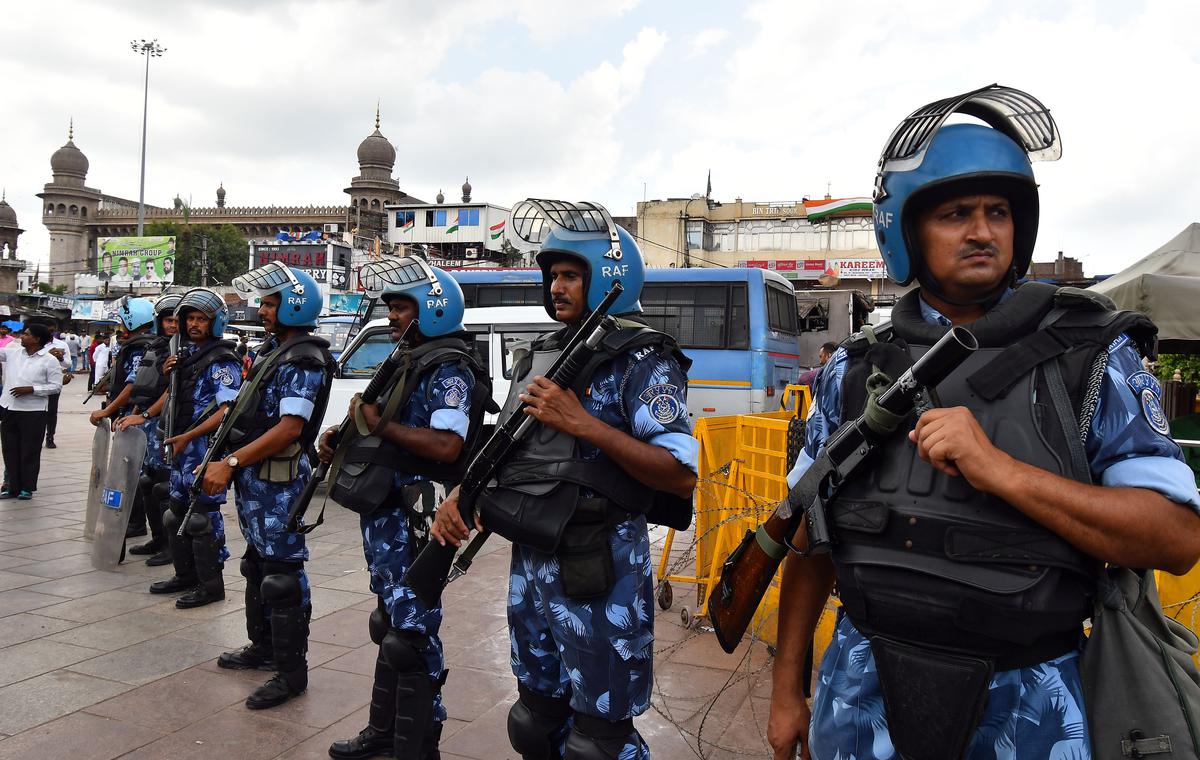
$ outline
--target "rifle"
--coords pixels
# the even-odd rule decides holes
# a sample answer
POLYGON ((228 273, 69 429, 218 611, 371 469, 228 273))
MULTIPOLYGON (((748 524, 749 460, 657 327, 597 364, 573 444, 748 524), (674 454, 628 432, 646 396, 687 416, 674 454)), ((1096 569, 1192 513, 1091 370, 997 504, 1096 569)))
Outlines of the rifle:
MULTIPOLYGON (((374 404, 386 389, 386 385, 395 373, 405 362, 410 349, 409 342, 409 333, 417 329, 417 320, 413 319, 409 324, 389 355, 378 367, 361 394, 362 403, 374 404)), ((289 532, 309 533, 323 523, 323 510, 317 521, 311 526, 299 526, 299 519, 305 515, 318 487, 326 479, 332 464, 322 462, 312 474, 304 489, 298 496, 289 512, 286 525, 289 532)), ((331 443, 336 448, 351 432, 354 426, 354 419, 348 414, 343 420, 331 443)))
MULTIPOLYGON (((474 526, 475 502, 495 473, 537 421, 523 412, 524 404, 500 424, 469 464, 459 488, 458 509, 465 525, 474 526)), ((403 580, 427 607, 436 606, 445 585, 467 571, 475 555, 490 534, 484 530, 476 536, 455 561, 455 546, 430 541, 412 563, 403 580)), ((593 356, 603 340, 616 326, 615 321, 607 317, 607 312, 623 291, 621 284, 616 281, 600 304, 583 322, 544 375, 562 389, 573 386, 587 361, 593 356)))
MULTIPOLYGON (((162 413, 164 441, 171 438, 175 435, 175 405, 178 389, 178 373, 173 366, 169 383, 168 396, 162 413)), ((181 339, 178 332, 170 339, 170 356, 177 358, 179 354, 181 339)), ((163 450, 164 459, 168 468, 172 465, 174 456, 173 451, 173 446, 163 443, 163 450)))
POLYGON ((114 361, 107 370, 102 378, 95 382, 82 403, 86 405, 102 386, 107 390, 115 376, 115 371, 117 366, 114 361))
POLYGON ((838 429, 827 441, 817 458, 765 522, 747 532, 739 545, 727 558, 709 604, 710 619, 722 650, 732 653, 741 640, 789 548, 803 556, 828 553, 835 539, 828 524, 827 506, 842 485, 913 410, 921 413, 937 404, 933 389, 956 369, 979 346, 971 332, 964 327, 953 327, 922 357, 872 401, 861 416, 838 429), (803 523, 806 533, 803 551, 791 543, 803 523))

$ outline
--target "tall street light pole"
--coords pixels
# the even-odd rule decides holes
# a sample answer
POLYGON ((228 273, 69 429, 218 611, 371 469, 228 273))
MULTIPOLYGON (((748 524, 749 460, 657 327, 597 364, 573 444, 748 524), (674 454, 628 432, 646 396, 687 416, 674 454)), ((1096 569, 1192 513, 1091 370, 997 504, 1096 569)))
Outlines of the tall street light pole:
POLYGON ((166 52, 166 48, 161 47, 155 39, 149 41, 143 40, 131 41, 131 47, 133 51, 144 56, 146 60, 144 86, 143 125, 141 148, 141 161, 138 212, 137 234, 140 238, 143 234, 145 213, 144 198, 148 100, 148 76, 150 57, 160 57, 166 52))

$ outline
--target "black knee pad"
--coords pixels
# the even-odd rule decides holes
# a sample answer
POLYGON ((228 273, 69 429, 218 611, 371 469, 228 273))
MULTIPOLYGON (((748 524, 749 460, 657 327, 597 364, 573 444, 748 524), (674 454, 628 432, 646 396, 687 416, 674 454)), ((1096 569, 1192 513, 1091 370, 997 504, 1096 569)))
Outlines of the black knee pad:
POLYGON ((507 728, 511 746, 526 760, 548 760, 557 757, 557 746, 552 744, 553 735, 559 731, 572 714, 569 696, 555 698, 539 694, 518 685, 519 699, 513 704, 508 715, 507 728))
POLYGON ((170 500, 170 488, 169 483, 163 482, 154 482, 150 491, 150 497, 155 504, 164 505, 170 500))
POLYGON ((632 719, 626 719, 619 721, 610 721, 589 715, 577 714, 567 739, 564 754, 564 760, 617 760, 630 736, 637 736, 632 719))
POLYGON ((212 523, 207 513, 198 511, 194 511, 188 518, 185 528, 187 535, 194 537, 200 537, 207 536, 211 533, 212 527, 212 523))
POLYGON ((261 591, 264 602, 281 607, 298 607, 301 603, 303 596, 303 591, 298 571, 291 573, 272 573, 264 576, 261 583, 261 591))
POLYGON ((142 494, 144 498, 149 498, 154 484, 153 478, 147 473, 143 472, 138 481, 138 489, 142 494))
POLYGON ((168 500, 169 511, 177 517, 176 524, 177 526, 187 512, 187 504, 180 500, 171 498, 169 494, 169 485, 168 488, 168 500))
POLYGON ((380 645, 380 649, 385 661, 392 670, 398 673, 424 673, 425 665, 421 652, 428 640, 428 636, 414 632, 390 628, 384 637, 380 645))
POLYGON ((162 520, 164 530, 168 537, 172 537, 176 535, 180 526, 181 517, 172 510, 168 510, 163 513, 162 520))
POLYGON ((260 584, 263 578, 266 573, 263 566, 263 560, 252 544, 248 544, 239 565, 240 574, 252 583, 256 585, 260 584))
POLYGON ((368 622, 369 630, 369 634, 372 642, 378 645, 382 644, 387 633, 390 627, 390 618, 381 600, 376 609, 371 612, 368 622))

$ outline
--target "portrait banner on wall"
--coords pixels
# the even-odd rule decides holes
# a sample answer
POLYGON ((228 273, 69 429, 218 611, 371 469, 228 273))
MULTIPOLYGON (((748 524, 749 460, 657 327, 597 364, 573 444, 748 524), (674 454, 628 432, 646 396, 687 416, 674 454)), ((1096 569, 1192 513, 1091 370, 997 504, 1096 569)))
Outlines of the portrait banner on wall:
POLYGON ((136 284, 153 284, 162 285, 174 283, 176 240, 175 236, 145 236, 141 237, 118 237, 100 238, 98 242, 97 277, 101 283, 107 282, 112 286, 136 284))

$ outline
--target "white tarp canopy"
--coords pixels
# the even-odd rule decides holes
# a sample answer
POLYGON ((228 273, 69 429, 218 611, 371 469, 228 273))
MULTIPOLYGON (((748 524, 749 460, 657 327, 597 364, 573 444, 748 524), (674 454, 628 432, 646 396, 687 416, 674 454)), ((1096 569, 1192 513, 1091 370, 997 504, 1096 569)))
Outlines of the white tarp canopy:
POLYGON ((1149 316, 1159 328, 1160 351, 1164 353, 1200 353, 1200 223, 1192 223, 1173 239, 1145 257, 1090 289, 1110 297, 1120 309, 1136 310, 1149 316))

